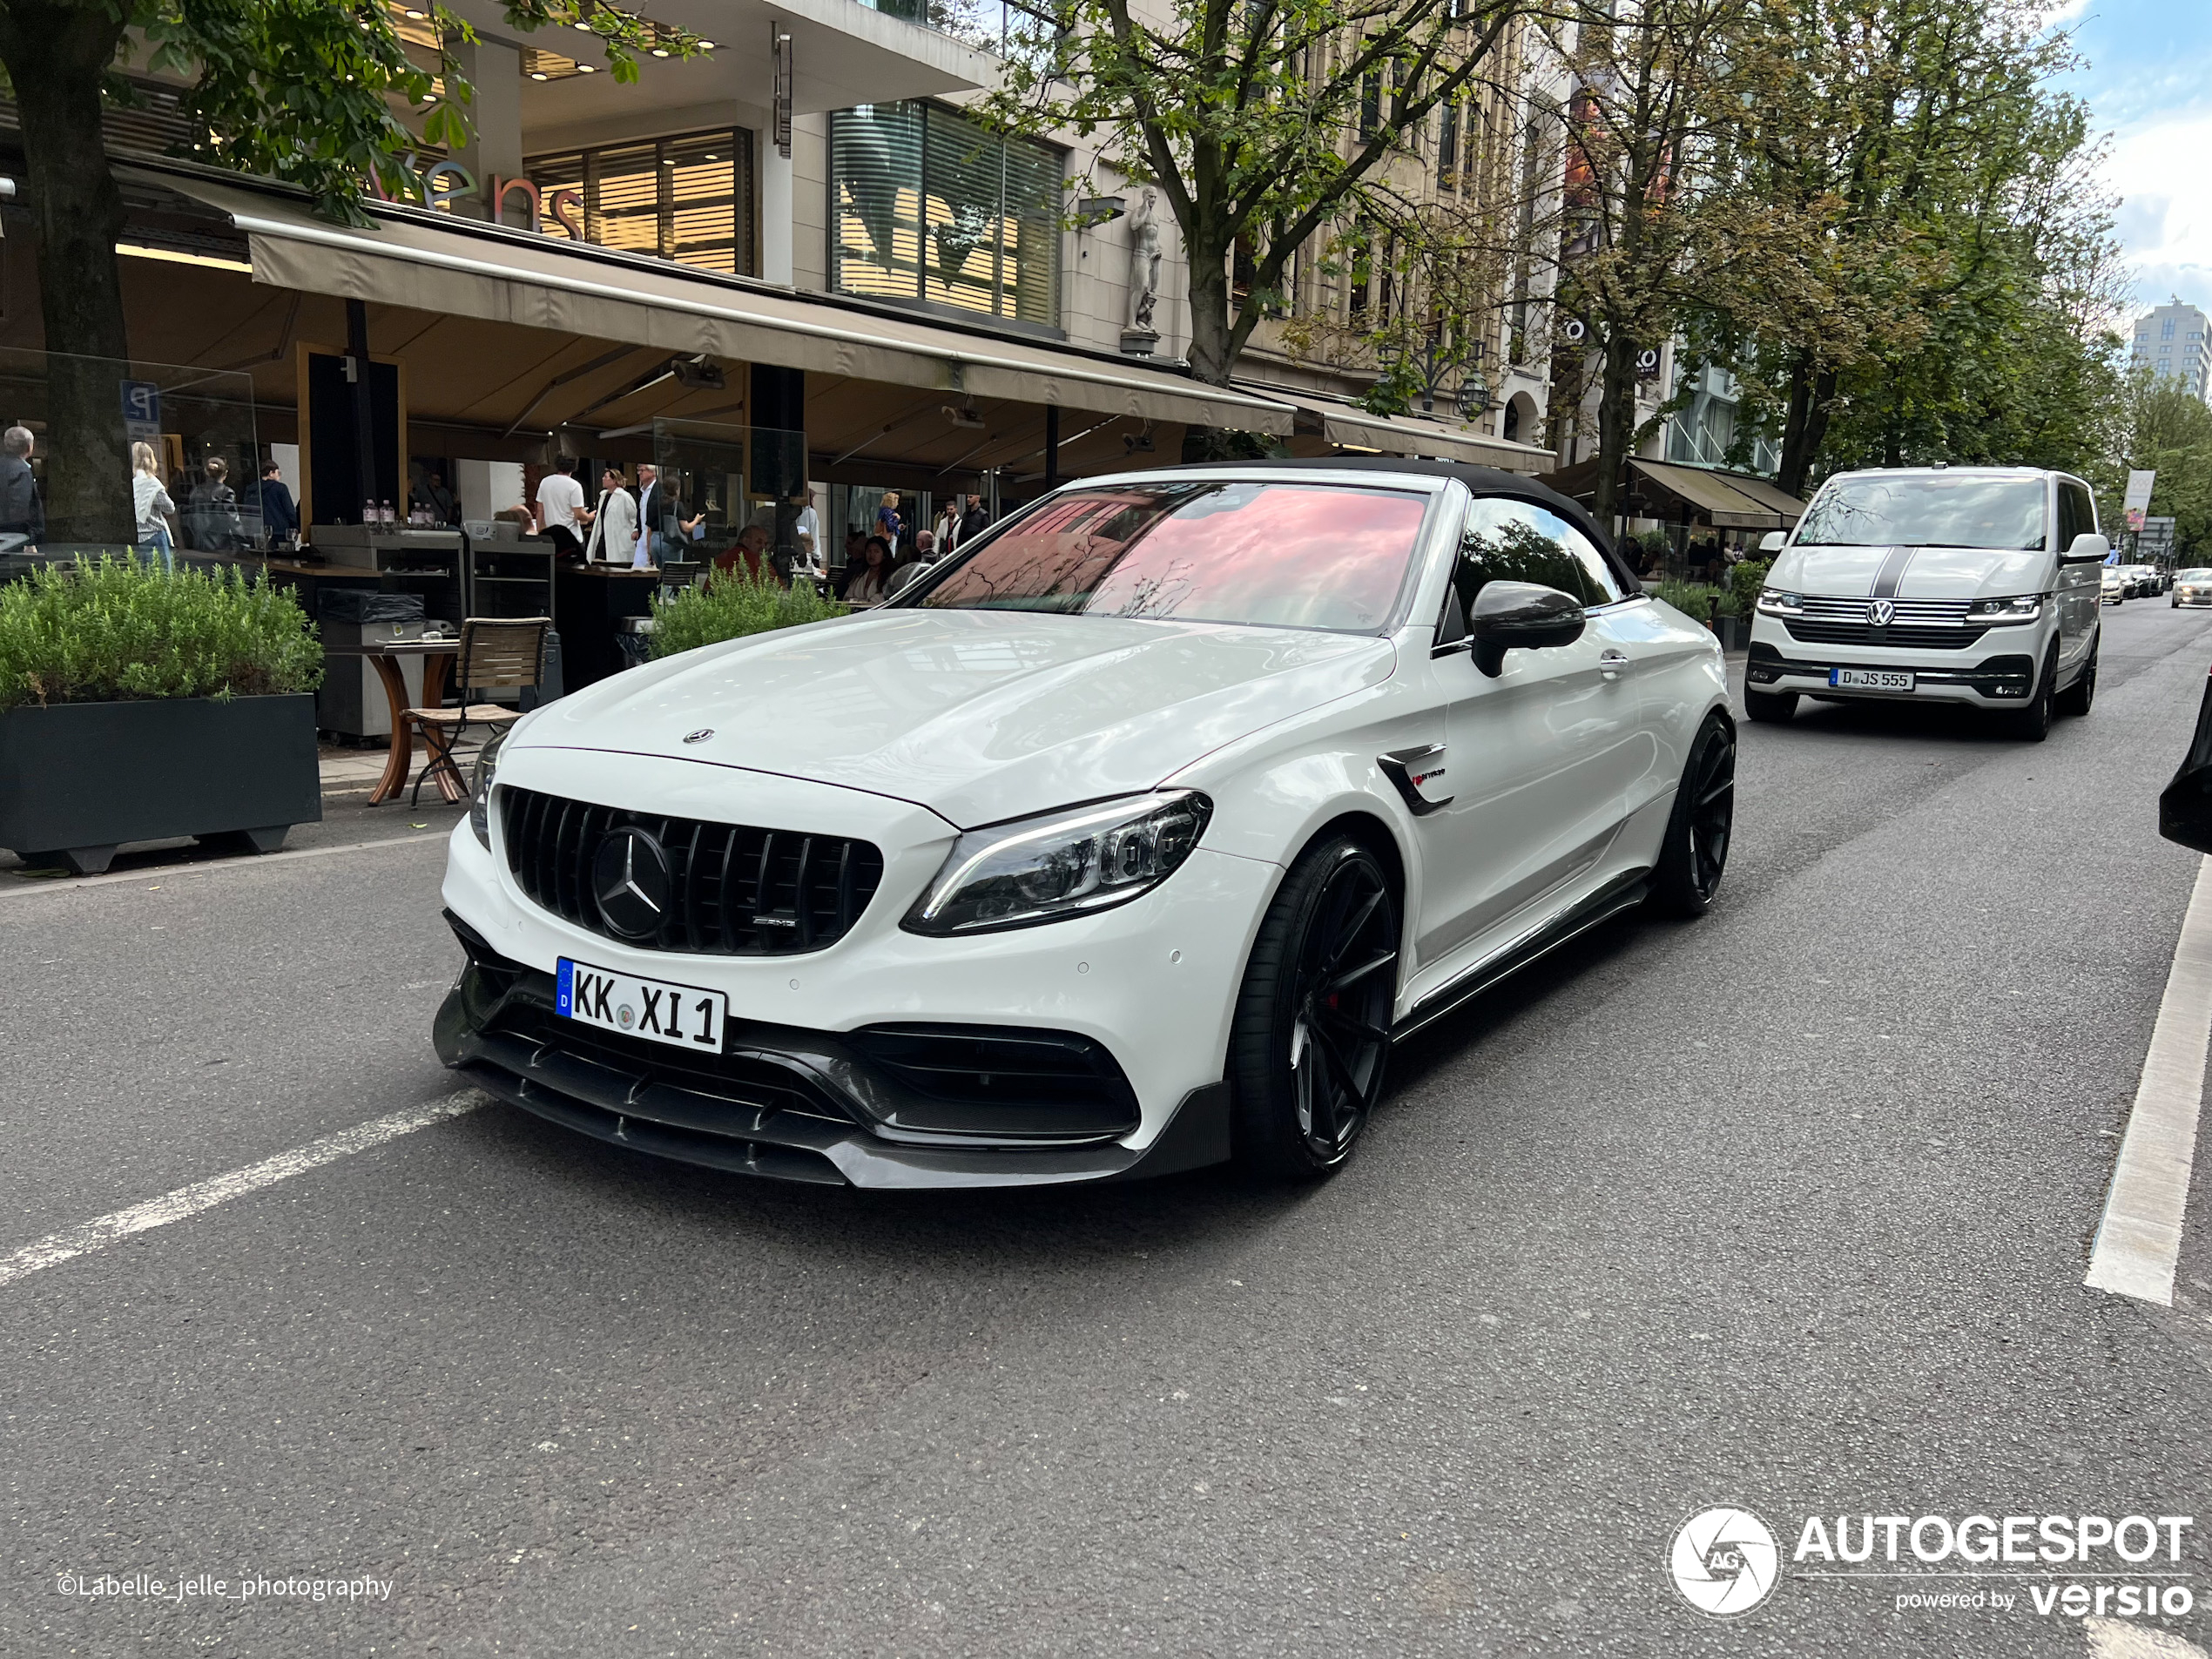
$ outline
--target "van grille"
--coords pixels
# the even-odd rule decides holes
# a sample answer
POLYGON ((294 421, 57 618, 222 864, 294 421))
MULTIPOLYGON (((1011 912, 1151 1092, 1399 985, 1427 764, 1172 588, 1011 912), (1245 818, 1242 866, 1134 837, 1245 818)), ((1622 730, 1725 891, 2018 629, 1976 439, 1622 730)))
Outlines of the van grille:
POLYGON ((882 878, 880 850, 867 841, 790 831, 718 824, 618 809, 513 787, 502 787, 502 837, 507 862, 518 885, 534 902, 582 927, 610 938, 622 938, 605 924, 592 893, 591 867, 602 840, 612 829, 633 825, 650 833, 664 851, 671 876, 665 921, 652 938, 621 940, 636 948, 715 954, 779 956, 822 949, 845 935, 860 919, 882 878))

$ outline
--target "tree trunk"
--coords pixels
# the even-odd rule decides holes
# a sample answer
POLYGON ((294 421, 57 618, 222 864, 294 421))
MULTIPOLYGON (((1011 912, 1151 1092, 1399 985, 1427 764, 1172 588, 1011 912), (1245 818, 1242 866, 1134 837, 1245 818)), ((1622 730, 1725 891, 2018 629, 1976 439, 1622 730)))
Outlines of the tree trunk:
MULTIPOLYGON (((1233 366, 1226 259, 1203 259, 1194 246, 1188 264, 1191 334, 1188 355, 1193 379, 1208 385, 1227 387, 1233 366)), ((1238 435, 1217 428, 1194 424, 1185 427, 1180 458, 1185 463, 1237 458, 1238 435)))
POLYGON ((129 543, 135 531, 119 382, 128 377, 128 346, 116 245, 125 211, 103 147, 101 83, 123 37, 121 21, 106 8, 34 0, 9 0, 0 7, 0 50, 18 105, 26 161, 26 195, 38 233, 38 270, 49 379, 44 457, 47 536, 54 542, 129 543))
POLYGON ((1608 536, 1618 536, 1616 516, 1623 474, 1635 425, 1636 343, 1623 327, 1608 326, 1602 374, 1598 427, 1598 455, 1592 515, 1608 536))
POLYGON ((1837 383, 1837 371, 1818 366, 1810 352, 1800 351, 1792 364, 1777 484, 1784 493, 1803 500, 1809 475, 1821 448, 1831 417, 1837 383))

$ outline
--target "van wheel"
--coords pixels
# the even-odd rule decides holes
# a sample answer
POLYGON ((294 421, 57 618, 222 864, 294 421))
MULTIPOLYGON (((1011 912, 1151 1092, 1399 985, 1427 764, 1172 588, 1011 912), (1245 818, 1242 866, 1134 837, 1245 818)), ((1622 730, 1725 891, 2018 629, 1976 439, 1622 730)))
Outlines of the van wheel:
POLYGON ((1792 718, 1798 700, 1798 694, 1794 692, 1762 692, 1746 689, 1743 694, 1744 709, 1749 718, 1757 723, 1786 723, 1792 718))
POLYGON ((1361 842, 1339 834, 1310 849, 1291 869, 1259 927, 1238 1001, 1229 1049, 1236 1162, 1246 1174, 1271 1181, 1308 1180, 1329 1175, 1345 1163, 1382 1092, 1397 986, 1400 931, 1398 898, 1380 860, 1361 842))
POLYGON ((2069 716, 2087 716, 2093 706, 2096 689, 2101 639, 2093 644, 2091 655, 2088 661, 2073 685, 2056 695, 2055 703, 2058 712, 2069 716))
POLYGON ((2004 718, 2009 734, 2021 741, 2038 744, 2045 740, 2052 726, 2055 705, 2054 684, 2058 669, 2055 646, 2045 663, 2027 705, 2008 712, 2004 718))

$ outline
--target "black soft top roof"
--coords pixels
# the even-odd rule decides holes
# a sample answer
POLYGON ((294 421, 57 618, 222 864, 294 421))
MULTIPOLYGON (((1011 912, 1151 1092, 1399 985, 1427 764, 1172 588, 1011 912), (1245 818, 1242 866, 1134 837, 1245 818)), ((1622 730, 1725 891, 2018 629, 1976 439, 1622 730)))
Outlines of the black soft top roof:
POLYGON ((1581 504, 1525 475, 1501 469, 1445 460, 1404 459, 1374 456, 1332 456, 1310 459, 1286 458, 1192 463, 1161 469, 1177 473, 1194 471, 1306 470, 1408 475, 1456 479, 1475 495, 1510 496, 1539 503, 1575 526, 1609 554, 1613 545, 1581 504))

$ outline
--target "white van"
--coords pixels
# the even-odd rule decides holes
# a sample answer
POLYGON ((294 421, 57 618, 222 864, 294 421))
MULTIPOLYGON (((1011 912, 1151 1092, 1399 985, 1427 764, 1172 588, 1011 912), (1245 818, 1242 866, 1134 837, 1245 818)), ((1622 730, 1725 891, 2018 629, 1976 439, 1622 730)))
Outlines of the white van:
POLYGON ((2098 529, 2093 492, 2079 477, 2027 468, 1931 468, 1851 471, 1829 479, 1791 533, 1770 535, 1764 550, 1774 556, 1753 619, 1747 669, 1745 710, 1753 721, 1787 721, 1801 697, 1947 701, 2002 711, 2018 737, 2040 742, 2057 712, 2087 714, 2095 695, 2102 571, 2110 545, 2098 529))

